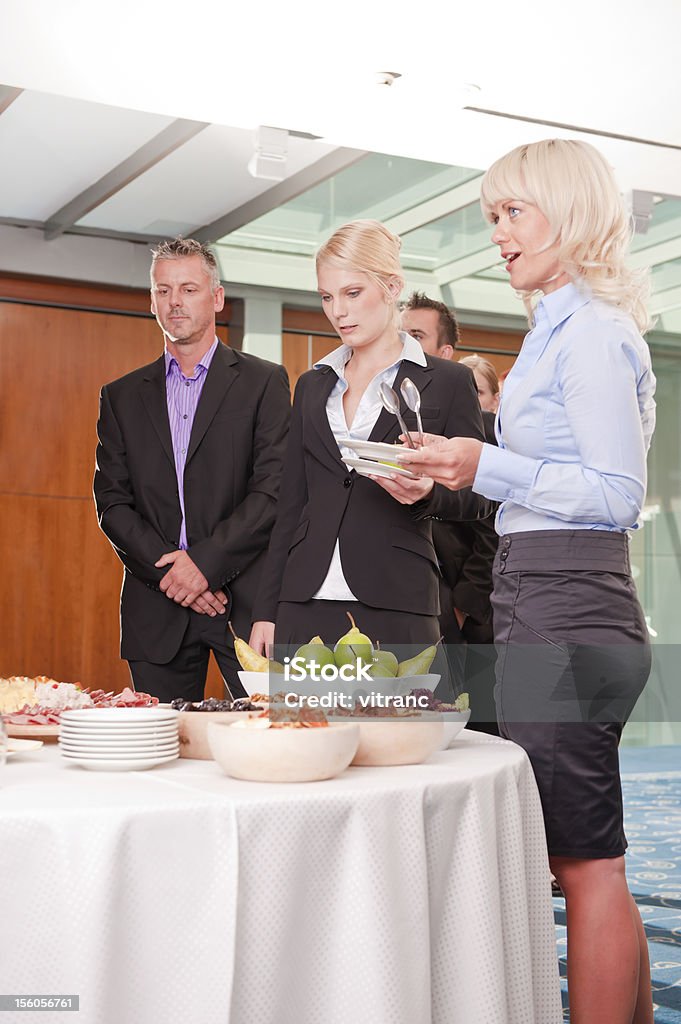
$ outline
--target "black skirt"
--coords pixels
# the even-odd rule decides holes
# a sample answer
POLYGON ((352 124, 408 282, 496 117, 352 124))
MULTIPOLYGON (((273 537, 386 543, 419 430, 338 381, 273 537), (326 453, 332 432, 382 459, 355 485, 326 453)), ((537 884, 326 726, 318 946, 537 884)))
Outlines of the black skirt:
POLYGON ((558 530, 521 533, 502 537, 494 568, 493 612, 497 658, 495 699, 501 734, 524 747, 533 765, 543 809, 550 855, 592 859, 621 856, 625 850, 618 748, 622 730, 648 678, 651 661, 648 632, 630 572, 627 536, 620 533, 586 530, 558 530))

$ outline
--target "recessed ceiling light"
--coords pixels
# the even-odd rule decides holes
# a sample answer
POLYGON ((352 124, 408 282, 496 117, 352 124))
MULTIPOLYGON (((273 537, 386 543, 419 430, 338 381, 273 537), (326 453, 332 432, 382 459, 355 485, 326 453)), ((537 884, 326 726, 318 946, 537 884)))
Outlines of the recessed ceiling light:
POLYGON ((255 133, 255 147, 253 155, 248 164, 248 171, 253 177, 279 181, 286 179, 286 167, 288 148, 288 134, 287 130, 266 126, 259 126, 255 133))
POLYGON ((398 79, 402 77, 401 73, 390 71, 380 71, 376 73, 375 78, 376 84, 387 86, 391 86, 398 79))

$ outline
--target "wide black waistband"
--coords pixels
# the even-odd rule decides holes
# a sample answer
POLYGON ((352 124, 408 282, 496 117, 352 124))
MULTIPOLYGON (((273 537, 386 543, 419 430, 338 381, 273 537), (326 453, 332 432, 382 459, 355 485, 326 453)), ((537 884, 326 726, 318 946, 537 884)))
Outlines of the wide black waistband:
POLYGON ((497 570, 503 572, 524 571, 549 572, 553 570, 600 571, 630 575, 629 542, 626 533, 597 530, 548 530, 544 531, 532 531, 510 534, 501 537, 496 562, 497 570))

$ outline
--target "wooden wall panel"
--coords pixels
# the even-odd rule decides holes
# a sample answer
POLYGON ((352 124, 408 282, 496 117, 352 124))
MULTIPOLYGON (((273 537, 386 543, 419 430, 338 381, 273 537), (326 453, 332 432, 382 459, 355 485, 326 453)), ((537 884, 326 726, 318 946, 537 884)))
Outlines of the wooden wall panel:
POLYGON ((162 349, 161 333, 154 320, 55 308, 3 303, 0 307, 0 377, 4 399, 0 406, 0 435, 2 439, 2 489, 17 493, 78 497, 91 497, 99 390, 104 383, 155 358, 162 349))
POLYGON ((457 350, 459 359, 472 354, 481 355, 490 361, 495 367, 498 375, 511 368, 520 349, 524 335, 520 334, 497 332, 464 326, 460 327, 461 339, 457 350))
POLYGON ((331 338, 312 334, 308 335, 288 332, 284 332, 282 336, 282 361, 288 373, 292 392, 294 391, 298 378, 317 361, 330 352, 340 344, 340 340, 336 337, 331 338))
POLYGON ((127 665, 118 658, 118 598, 121 576, 118 563, 107 541, 98 528, 91 499, 46 497, 4 494, 0 498, 4 542, 9 548, 3 559, 5 582, 0 598, 3 632, 0 674, 50 675, 60 680, 79 681, 90 687, 121 690, 129 681, 127 665))
MULTIPOLYGON (((23 275, 0 274, 0 299, 53 306, 69 307, 117 313, 132 312, 151 318, 149 289, 126 288, 60 279, 36 277, 27 277, 23 275)), ((218 324, 229 325, 232 315, 232 304, 226 301, 224 308, 215 316, 218 324)))

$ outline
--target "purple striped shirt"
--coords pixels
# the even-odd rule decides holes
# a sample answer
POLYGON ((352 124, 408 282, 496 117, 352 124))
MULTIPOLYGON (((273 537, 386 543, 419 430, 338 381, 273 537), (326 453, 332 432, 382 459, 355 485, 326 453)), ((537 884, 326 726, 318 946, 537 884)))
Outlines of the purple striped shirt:
POLYGON ((190 438, 195 415, 208 371, 218 343, 217 337, 213 344, 196 365, 193 377, 185 377, 174 357, 165 349, 167 407, 174 454, 180 504, 182 516, 178 548, 184 550, 188 547, 186 530, 184 488, 183 478, 190 438))

